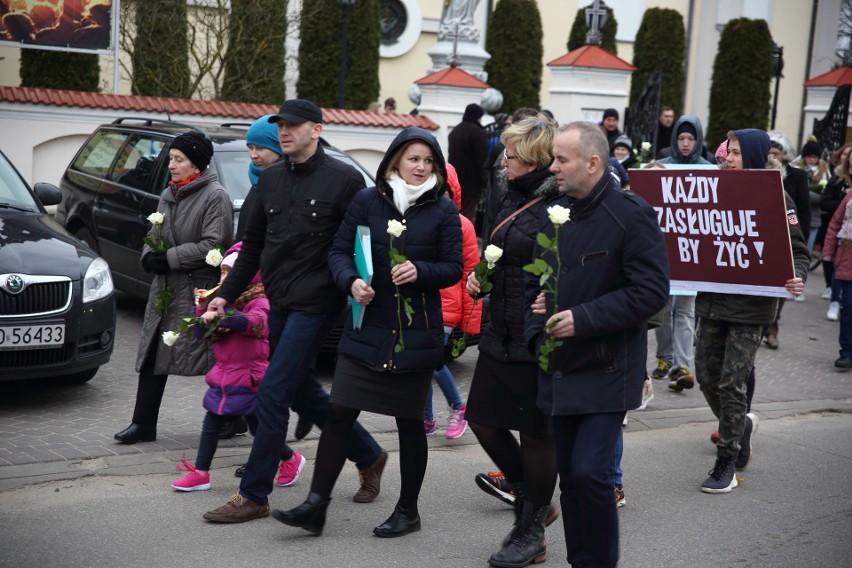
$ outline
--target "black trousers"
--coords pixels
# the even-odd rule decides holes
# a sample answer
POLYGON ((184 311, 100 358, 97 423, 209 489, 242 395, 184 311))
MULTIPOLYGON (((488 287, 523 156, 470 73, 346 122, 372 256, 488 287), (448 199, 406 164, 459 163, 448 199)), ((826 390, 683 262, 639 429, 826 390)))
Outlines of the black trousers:
POLYGON ((154 371, 159 342, 157 335, 153 340, 139 374, 136 400, 132 422, 150 426, 156 426, 163 395, 168 376, 155 374, 154 371))

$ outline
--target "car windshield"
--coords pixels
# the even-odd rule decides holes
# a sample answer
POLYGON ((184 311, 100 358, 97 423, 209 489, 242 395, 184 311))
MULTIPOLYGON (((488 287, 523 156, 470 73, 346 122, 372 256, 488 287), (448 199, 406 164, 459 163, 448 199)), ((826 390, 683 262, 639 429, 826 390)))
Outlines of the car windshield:
POLYGON ((251 186, 248 176, 250 160, 248 152, 244 150, 232 151, 217 149, 213 156, 216 161, 219 177, 219 181, 230 195, 234 211, 240 209, 251 186))
POLYGON ((7 160, 4 155, 0 154, 0 210, 5 209, 18 209, 28 211, 38 211, 38 207, 33 196, 17 172, 7 160))

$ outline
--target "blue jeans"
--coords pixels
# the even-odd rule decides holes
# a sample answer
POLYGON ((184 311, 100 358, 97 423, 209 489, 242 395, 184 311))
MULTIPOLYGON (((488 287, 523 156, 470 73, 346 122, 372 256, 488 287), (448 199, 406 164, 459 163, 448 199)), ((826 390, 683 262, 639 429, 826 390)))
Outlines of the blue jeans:
POLYGON ((552 417, 562 511, 572 512, 562 515, 567 551, 567 560, 575 568, 614 568, 619 558, 619 538, 618 517, 613 492, 611 467, 625 412, 614 412, 582 415, 556 416, 552 417))
POLYGON ((692 370, 693 358, 693 349, 695 333, 695 306, 696 296, 676 295, 670 295, 662 325, 655 330, 657 342, 657 358, 672 363, 674 368, 683 367, 692 370))
POLYGON ((852 359, 852 281, 834 279, 839 284, 841 289, 840 300, 841 304, 839 342, 840 346, 840 356, 852 359))
MULTIPOLYGON (((454 377, 446 365, 444 365, 432 375, 441 389, 448 403, 453 410, 460 410, 464 405, 455 383, 454 377)), ((424 421, 431 421, 434 419, 432 402, 433 392, 432 386, 430 385, 426 404, 424 412, 424 421)), ((448 343, 449 333, 444 333, 444 344, 448 343)))
MULTIPOLYGON (((271 310, 268 317, 269 337, 272 359, 258 390, 257 411, 258 427, 240 487, 240 494, 257 503, 266 504, 271 491, 282 449, 286 442, 290 406, 311 419, 320 429, 325 423, 328 405, 328 395, 319 384, 313 366, 321 345, 337 319, 338 314, 313 314, 301 312, 282 312, 271 310)), ((375 440, 356 422, 350 442, 348 456, 360 470, 373 464, 382 452, 375 440)))
POLYGON ((611 479, 611 485, 615 488, 623 488, 623 472, 621 467, 621 463, 623 454, 623 428, 619 433, 614 456, 610 467, 611 479))

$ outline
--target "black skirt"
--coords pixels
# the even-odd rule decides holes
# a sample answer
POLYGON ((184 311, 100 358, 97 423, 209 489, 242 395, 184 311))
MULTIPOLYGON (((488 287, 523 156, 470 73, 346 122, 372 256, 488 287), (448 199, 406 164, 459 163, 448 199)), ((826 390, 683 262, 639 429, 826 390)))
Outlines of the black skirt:
POLYGON ((519 431, 524 434, 539 438, 549 436, 551 432, 550 419, 538 409, 537 402, 539 368, 535 362, 502 362, 481 353, 477 361, 468 397, 465 418, 470 422, 492 427, 519 431))
POLYGON ((340 356, 337 362, 330 397, 330 403, 375 413, 413 420, 423 420, 426 401, 433 374, 432 370, 404 373, 376 372, 345 356, 340 356))

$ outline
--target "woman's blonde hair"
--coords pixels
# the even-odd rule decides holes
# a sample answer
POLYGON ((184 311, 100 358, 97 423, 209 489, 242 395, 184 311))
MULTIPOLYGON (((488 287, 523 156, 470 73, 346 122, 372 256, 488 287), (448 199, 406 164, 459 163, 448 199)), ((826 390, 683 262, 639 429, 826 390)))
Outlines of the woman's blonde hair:
POLYGON ((501 135, 501 142, 505 145, 510 143, 514 145, 517 159, 525 164, 534 165, 538 170, 548 167, 553 160, 552 151, 555 137, 557 132, 557 128, 553 121, 541 114, 537 114, 512 124, 505 129, 501 135))

